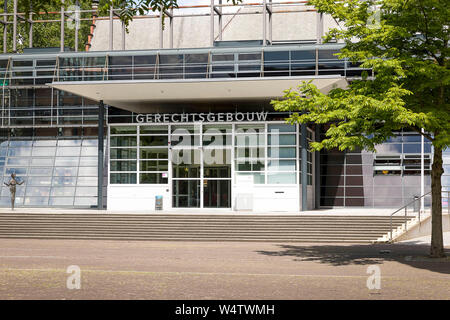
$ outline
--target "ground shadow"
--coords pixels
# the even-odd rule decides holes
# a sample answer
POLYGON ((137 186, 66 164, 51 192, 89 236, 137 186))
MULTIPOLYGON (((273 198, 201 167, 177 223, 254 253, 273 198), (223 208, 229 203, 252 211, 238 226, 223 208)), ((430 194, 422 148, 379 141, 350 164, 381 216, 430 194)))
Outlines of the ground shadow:
POLYGON ((288 245, 284 244, 276 245, 281 249, 276 251, 257 251, 257 253, 270 256, 275 256, 292 257, 294 261, 308 261, 326 264, 334 266, 353 265, 363 265, 382 264, 388 261, 395 261, 399 263, 406 264, 412 267, 450 275, 450 248, 445 248, 446 258, 434 259, 429 257, 430 246, 422 244, 410 242, 408 245, 404 244, 370 244, 364 245, 354 244, 334 244, 312 245, 308 244, 302 245, 288 245))

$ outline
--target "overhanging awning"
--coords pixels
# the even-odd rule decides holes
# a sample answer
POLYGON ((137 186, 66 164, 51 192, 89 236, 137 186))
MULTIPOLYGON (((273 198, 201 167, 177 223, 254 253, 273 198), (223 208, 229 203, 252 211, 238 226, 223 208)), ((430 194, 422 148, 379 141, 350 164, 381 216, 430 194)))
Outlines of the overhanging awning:
POLYGON ((266 101, 282 97, 284 90, 297 87, 303 81, 312 81, 322 92, 326 93, 336 87, 345 88, 348 83, 344 77, 333 75, 333 76, 293 77, 237 78, 165 80, 131 80, 59 82, 54 82, 48 86, 65 91, 96 101, 104 100, 104 104, 139 113, 152 112, 155 106, 170 104, 221 102, 266 101))

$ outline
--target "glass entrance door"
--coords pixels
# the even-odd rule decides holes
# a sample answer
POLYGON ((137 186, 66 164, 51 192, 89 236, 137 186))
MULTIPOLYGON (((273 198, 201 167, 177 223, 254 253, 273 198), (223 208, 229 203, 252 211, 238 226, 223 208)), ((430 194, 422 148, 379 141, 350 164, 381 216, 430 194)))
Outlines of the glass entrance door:
POLYGON ((171 138, 172 194, 172 208, 231 208, 231 125, 215 125, 214 127, 209 125, 173 125, 171 138))

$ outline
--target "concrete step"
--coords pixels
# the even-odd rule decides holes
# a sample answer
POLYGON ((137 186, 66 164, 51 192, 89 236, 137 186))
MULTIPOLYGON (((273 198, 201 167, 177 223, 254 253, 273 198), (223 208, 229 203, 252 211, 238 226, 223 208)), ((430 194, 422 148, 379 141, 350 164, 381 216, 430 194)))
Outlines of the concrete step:
MULTIPOLYGON (((141 240, 173 240, 196 241, 279 241, 315 242, 319 241, 330 242, 370 242, 380 237, 390 231, 390 216, 365 217, 343 216, 273 216, 189 215, 148 215, 79 214, 9 214, 0 214, 0 238, 68 239, 141 240)), ((392 220, 392 225, 395 229, 404 222, 404 217, 397 217, 392 220)))

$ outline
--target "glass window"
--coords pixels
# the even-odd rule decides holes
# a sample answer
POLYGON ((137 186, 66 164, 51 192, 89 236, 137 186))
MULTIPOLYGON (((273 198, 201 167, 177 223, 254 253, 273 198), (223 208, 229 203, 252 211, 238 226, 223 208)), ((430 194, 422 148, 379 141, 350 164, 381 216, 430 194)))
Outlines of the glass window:
POLYGON ((240 182, 239 177, 248 176, 252 176, 253 178, 253 183, 256 184, 264 184, 265 182, 265 177, 264 173, 255 173, 241 172, 237 172, 236 175, 236 180, 240 182))
POLYGON ((8 158, 7 163, 8 166, 28 166, 29 160, 31 158, 8 158))
POLYGON ((235 142, 236 146, 264 146, 265 144, 265 135, 263 134, 241 134, 235 136, 235 142))
POLYGON ((58 147, 56 155, 59 156, 76 156, 76 157, 80 155, 80 147, 58 147))
POLYGON ((134 148, 125 149, 121 148, 111 148, 110 151, 110 158, 113 159, 136 159, 137 157, 137 150, 134 148))
POLYGON ((84 198, 75 198, 74 206, 97 206, 97 197, 86 197, 84 198))
POLYGON ((246 147, 248 148, 242 147, 236 147, 235 150, 235 158, 239 159, 240 158, 264 158, 265 156, 265 148, 261 147, 246 147))
POLYGON ((58 140, 58 146, 80 146, 81 144, 81 140, 79 139, 74 140, 70 139, 66 139, 64 140, 58 140))
POLYGON ((296 145, 296 135, 292 135, 288 134, 289 135, 283 134, 270 134, 268 137, 268 141, 269 145, 296 145))
POLYGON ((124 147, 135 146, 137 145, 137 137, 133 136, 111 136, 110 139, 110 143, 111 147, 115 147, 120 146, 124 147))
POLYGON ((268 176, 268 183, 271 184, 295 184, 296 182, 296 176, 295 172, 291 172, 293 173, 269 173, 268 176))
POLYGON ((270 147, 268 150, 268 157, 271 158, 296 158, 296 148, 294 147, 270 147))
POLYGON ((97 166, 98 164, 98 158, 96 157, 81 157, 80 160, 80 166, 97 166))
POLYGON ((168 159, 168 149, 166 148, 152 148, 150 149, 140 148, 140 158, 143 159, 168 159))
POLYGON ((74 200, 74 198, 72 197, 60 197, 56 198, 50 198, 49 204, 53 206, 73 206, 74 200))
POLYGON ((17 157, 30 156, 31 154, 31 148, 9 148, 8 151, 8 156, 13 157, 17 157))
POLYGON ((135 173, 111 173, 110 176, 110 183, 113 184, 136 184, 137 178, 137 174, 135 173))
POLYGON ((77 187, 76 189, 75 196, 78 197, 82 197, 97 196, 98 189, 95 187, 77 187))
POLYGON ((28 177, 27 181, 26 182, 27 186, 44 186, 51 185, 51 176, 47 176, 43 177, 28 177))
POLYGON ((285 124, 269 124, 268 127, 268 131, 271 132, 296 132, 296 127, 295 125, 285 124))
POLYGON ((75 187, 53 187, 51 191, 51 195, 52 197, 54 196, 58 197, 59 196, 64 196, 68 197, 70 196, 74 196, 75 192, 75 187))
POLYGON ((140 146, 167 146, 168 144, 168 136, 166 135, 164 136, 141 136, 140 139, 140 146))
POLYGON ((76 176, 78 167, 55 167, 54 170, 54 175, 57 176, 76 176))
POLYGON ((87 156, 97 156, 98 152, 98 148, 96 147, 82 147, 81 151, 81 155, 82 157, 87 156))
POLYGON ((55 158, 55 166, 77 166, 79 162, 79 158, 77 157, 72 158, 70 157, 64 157, 62 158, 55 158))
POLYGON ((296 161, 294 160, 270 160, 272 161, 268 161, 268 170, 271 171, 295 171, 296 169, 296 161))
POLYGON ((140 180, 140 184, 166 184, 168 183, 168 179, 167 176, 163 177, 163 173, 140 173, 140 177, 139 175, 140 180))
MULTIPOLYGON (((168 171, 168 161, 164 160, 162 160, 157 161, 140 161, 140 171, 168 171)), ((119 171, 121 170, 116 170, 119 171)))
POLYGON ((31 161, 31 166, 53 166, 54 162, 54 158, 32 158, 31 161))
POLYGON ((236 170, 239 171, 264 171, 265 166, 264 161, 264 159, 252 159, 250 160, 240 161, 236 161, 236 170))
POLYGON ((30 168, 29 173, 30 176, 51 176, 52 174, 53 168, 43 168, 37 167, 39 168, 30 168))
MULTIPOLYGON (((137 169, 137 162, 135 161, 112 161, 110 162, 111 166, 111 171, 136 171, 137 169)), ((95 172, 97 171, 97 167, 90 168, 92 167, 80 167, 80 173, 82 169, 90 169, 90 173, 92 170, 92 174, 85 174, 83 175, 91 176, 95 176, 95 172)), ((79 174, 80 176, 83 174, 79 174)))
POLYGON ((164 125, 156 126, 140 126, 140 134, 160 134, 158 135, 164 134, 168 134, 168 126, 164 125))
POLYGON ((27 196, 33 196, 48 197, 50 193, 50 187, 39 187, 33 186, 35 187, 27 188, 26 193, 27 196))
POLYGON ((137 133, 137 129, 136 126, 119 126, 115 127, 110 127, 110 131, 111 135, 118 134, 122 134, 120 135, 127 134, 135 134, 137 133))
POLYGON ((78 175, 81 176, 97 176, 98 174, 98 172, 97 167, 79 167, 78 171, 78 175))
POLYGON ((54 156, 56 151, 56 147, 34 147, 32 150, 32 155, 33 157, 38 156, 54 156))
POLYGON ((77 186, 97 186, 98 177, 78 177, 77 182, 77 186))

